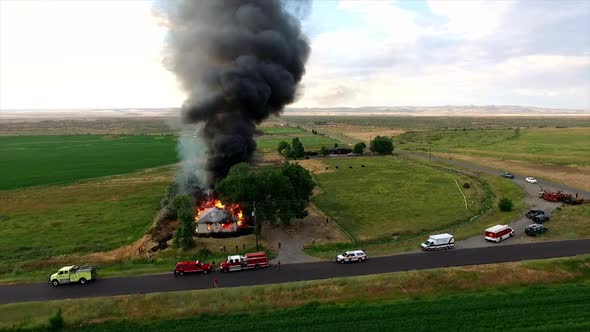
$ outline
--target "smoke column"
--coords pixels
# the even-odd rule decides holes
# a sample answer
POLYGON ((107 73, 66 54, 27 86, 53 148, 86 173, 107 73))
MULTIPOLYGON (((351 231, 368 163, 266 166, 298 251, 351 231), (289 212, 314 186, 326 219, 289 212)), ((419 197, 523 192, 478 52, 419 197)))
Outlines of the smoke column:
POLYGON ((256 146, 254 138, 256 125, 273 114, 277 114, 296 98, 298 85, 305 71, 304 66, 310 51, 309 45, 301 30, 296 14, 308 12, 309 2, 289 2, 270 0, 251 0, 247 1, 227 0, 177 0, 162 4, 163 16, 169 29, 164 63, 177 77, 189 96, 180 109, 184 128, 180 138, 179 148, 183 161, 186 176, 196 176, 201 188, 210 188, 227 174, 232 165, 252 159, 256 146))

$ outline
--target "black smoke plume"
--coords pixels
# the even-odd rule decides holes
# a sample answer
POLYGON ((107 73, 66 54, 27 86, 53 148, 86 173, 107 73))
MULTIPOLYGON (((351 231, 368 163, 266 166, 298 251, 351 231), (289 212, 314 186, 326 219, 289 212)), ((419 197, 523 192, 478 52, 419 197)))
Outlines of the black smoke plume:
POLYGON ((189 95, 182 108, 182 118, 186 132, 181 136, 180 151, 184 158, 186 175, 197 176, 200 187, 209 188, 228 174, 230 167, 238 163, 251 161, 256 148, 254 137, 256 133, 256 125, 271 115, 280 113, 284 106, 294 101, 297 95, 297 87, 303 76, 310 48, 306 38, 302 33, 297 13, 307 13, 309 6, 309 1, 290 2, 271 0, 250 0, 246 1, 228 0, 176 0, 163 4, 164 19, 169 29, 165 61, 166 66, 175 74, 189 95))

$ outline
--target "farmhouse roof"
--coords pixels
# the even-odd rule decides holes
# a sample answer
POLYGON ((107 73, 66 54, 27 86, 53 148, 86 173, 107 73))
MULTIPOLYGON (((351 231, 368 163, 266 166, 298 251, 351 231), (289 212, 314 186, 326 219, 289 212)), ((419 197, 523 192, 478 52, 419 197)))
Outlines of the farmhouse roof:
POLYGON ((205 210, 199 217, 196 223, 207 223, 209 224, 226 222, 228 220, 233 220, 233 219, 229 212, 223 209, 215 207, 210 208, 205 210))

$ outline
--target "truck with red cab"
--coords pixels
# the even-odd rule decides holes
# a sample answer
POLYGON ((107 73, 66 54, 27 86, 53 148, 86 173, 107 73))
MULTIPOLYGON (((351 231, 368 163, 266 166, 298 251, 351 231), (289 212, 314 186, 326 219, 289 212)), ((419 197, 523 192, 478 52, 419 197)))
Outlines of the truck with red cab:
POLYGON ((265 252, 256 252, 252 253, 248 253, 244 255, 230 255, 225 262, 220 263, 220 268, 222 272, 229 272, 252 269, 257 269, 269 266, 268 258, 265 252))
POLYGON ((174 272, 175 277, 177 275, 181 276, 187 273, 201 273, 206 274, 212 270, 212 265, 209 263, 203 263, 197 260, 198 261, 192 261, 178 262, 175 267, 174 272))
POLYGON ((514 235, 514 231, 510 226, 506 225, 496 225, 487 229, 486 229, 484 234, 485 240, 498 243, 514 235))

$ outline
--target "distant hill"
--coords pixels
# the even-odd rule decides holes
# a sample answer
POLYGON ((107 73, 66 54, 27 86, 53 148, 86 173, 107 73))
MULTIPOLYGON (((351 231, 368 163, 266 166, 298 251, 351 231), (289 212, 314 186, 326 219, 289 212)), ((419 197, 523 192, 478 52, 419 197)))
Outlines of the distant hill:
MULTIPOLYGON (((282 115, 329 116, 365 116, 369 115, 392 116, 590 116, 590 110, 557 109, 519 106, 471 106, 435 106, 431 107, 415 106, 398 106, 390 107, 386 106, 350 108, 346 107, 320 108, 286 108, 282 115)), ((18 109, 9 110, 9 109, 0 110, 0 121, 4 122, 25 121, 39 121, 57 119, 78 119, 115 118, 124 117, 143 118, 160 117, 169 118, 178 116, 179 108, 114 108, 112 109, 32 109, 28 110, 18 109)))
POLYGON ((404 106, 386 107, 388 106, 349 108, 345 107, 323 108, 289 108, 285 110, 284 115, 304 115, 309 116, 318 115, 326 115, 335 116, 342 115, 351 116, 355 115, 408 116, 590 116, 590 110, 557 109, 519 106, 497 106, 493 105, 481 106, 434 106, 430 107, 418 106, 404 106))

